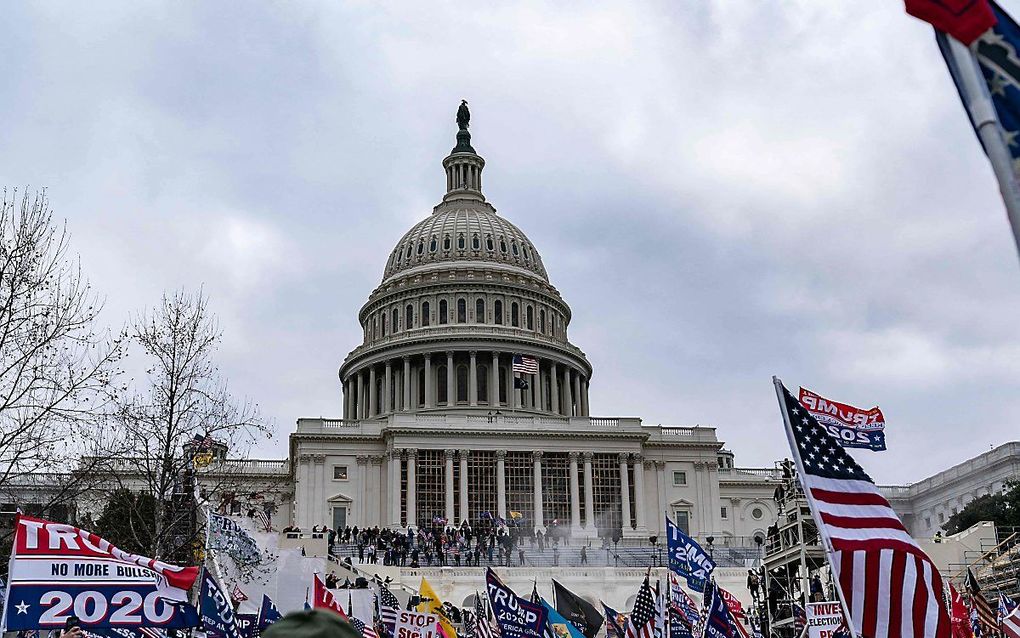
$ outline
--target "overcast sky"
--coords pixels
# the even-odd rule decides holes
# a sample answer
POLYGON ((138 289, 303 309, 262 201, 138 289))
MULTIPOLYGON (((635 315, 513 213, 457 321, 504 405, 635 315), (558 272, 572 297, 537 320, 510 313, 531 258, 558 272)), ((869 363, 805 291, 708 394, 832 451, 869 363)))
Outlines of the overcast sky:
POLYGON ((997 189, 927 26, 904 13, 900 2, 712 2, 526 3, 407 3, 19 3, 6 5, 0 27, 0 185, 47 189, 56 215, 67 219, 85 270, 108 301, 102 319, 114 328, 169 289, 205 287, 225 333, 219 362, 235 393, 255 399, 277 424, 277 435, 259 453, 280 457, 297 417, 341 416, 338 364, 361 339, 356 313, 378 281, 391 248, 410 226, 430 213, 446 187, 440 162, 454 144, 456 106, 465 97, 472 107, 473 146, 486 158, 486 194, 497 210, 529 234, 574 315, 569 335, 596 367, 590 394, 593 415, 642 416, 647 424, 714 425, 741 465, 762 466, 788 453, 770 375, 864 407, 880 404, 888 420, 888 452, 854 454, 879 482, 911 482, 1017 437, 1020 408, 1020 268, 997 189))

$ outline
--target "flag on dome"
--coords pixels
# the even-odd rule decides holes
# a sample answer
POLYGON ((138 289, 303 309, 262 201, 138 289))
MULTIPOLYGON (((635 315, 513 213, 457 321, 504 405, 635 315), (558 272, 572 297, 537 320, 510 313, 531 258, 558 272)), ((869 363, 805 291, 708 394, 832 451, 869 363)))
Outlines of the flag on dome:
POLYGON ((885 498, 868 475, 782 384, 775 376, 774 382, 791 448, 800 473, 800 479, 823 540, 849 612, 854 632, 866 636, 898 635, 902 638, 949 638, 951 626, 943 591, 942 579, 937 568, 909 534, 885 498))
POLYGON ((515 354, 513 357, 512 370, 515 373, 530 374, 538 374, 539 370, 539 364, 537 359, 519 354, 515 354))

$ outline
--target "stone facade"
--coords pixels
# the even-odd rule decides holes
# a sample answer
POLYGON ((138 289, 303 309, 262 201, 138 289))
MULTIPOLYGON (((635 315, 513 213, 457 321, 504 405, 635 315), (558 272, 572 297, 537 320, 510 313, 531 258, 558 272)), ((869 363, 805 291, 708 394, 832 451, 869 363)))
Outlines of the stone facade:
POLYGON ((1016 441, 1004 444, 925 479, 904 486, 881 486, 880 488, 913 537, 930 537, 942 528, 952 516, 977 497, 1001 492, 1009 479, 1020 480, 1020 442, 1016 441))

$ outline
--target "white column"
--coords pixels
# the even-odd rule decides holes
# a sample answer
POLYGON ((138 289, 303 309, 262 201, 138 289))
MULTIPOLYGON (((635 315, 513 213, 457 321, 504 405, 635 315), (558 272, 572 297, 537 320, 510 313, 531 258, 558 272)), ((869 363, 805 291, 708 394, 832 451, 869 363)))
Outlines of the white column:
POLYGON ((569 367, 565 365, 563 373, 562 389, 563 401, 563 408, 562 413, 566 416, 573 416, 571 385, 571 371, 569 367))
POLYGON ((425 391, 424 404, 425 408, 432 408, 435 404, 435 395, 433 389, 433 383, 431 363, 431 354, 424 354, 425 360, 424 372, 425 380, 425 391))
POLYGON ((583 453, 583 461, 585 492, 584 498, 585 514, 585 527, 588 531, 590 535, 594 535, 597 528, 595 524, 594 517, 593 480, 593 469, 592 465, 593 457, 593 453, 587 451, 583 453))
POLYGON ((628 467, 628 453, 619 453, 619 467, 621 478, 621 506, 622 514, 621 523, 624 534, 630 532, 632 528, 631 524, 630 509, 630 497, 628 467))
POLYGON ((295 525, 304 530, 308 528, 308 511, 310 506, 311 496, 309 488, 310 480, 310 466, 311 460, 309 455, 301 454, 297 456, 298 469, 297 469, 298 483, 296 487, 295 510, 294 514, 295 520, 295 525))
POLYGON ((470 351, 469 354, 470 359, 469 370, 468 390, 469 396, 469 405, 473 407, 477 405, 477 351, 470 351))
POLYGON ((407 452, 407 494, 406 498, 407 506, 407 524, 409 528, 416 528, 418 524, 416 509, 416 465, 417 449, 409 449, 407 452))
MULTIPOLYGON (((359 490, 355 492, 359 495, 352 504, 351 516, 352 520, 349 524, 361 527, 367 526, 368 516, 366 511, 368 500, 368 468, 369 456, 365 455, 356 455, 357 473, 357 479, 359 483, 359 490)), ((332 527, 332 521, 328 524, 332 527)))
POLYGON ((537 407, 539 411, 545 411, 545 394, 547 391, 544 381, 544 376, 542 372, 542 367, 540 362, 539 374, 537 376, 537 387, 536 400, 539 402, 537 407))
POLYGON ((355 418, 359 420, 365 418, 366 402, 364 392, 364 388, 363 371, 359 371, 356 375, 356 402, 354 407, 356 415, 355 418))
POLYGON ((559 396, 558 382, 557 363, 551 363, 550 372, 551 410, 557 414, 561 414, 561 406, 559 396))
POLYGON ((586 378, 582 380, 581 390, 581 394, 582 416, 590 416, 590 412, 589 405, 588 401, 589 397, 588 379, 586 378))
POLYGON ((576 403, 576 409, 574 413, 577 416, 583 416, 584 413, 582 408, 581 389, 580 379, 581 375, 579 370, 577 373, 573 375, 573 398, 576 403))
POLYGON ((490 393, 489 405, 494 411, 499 405, 499 353, 494 351, 492 354, 493 358, 490 372, 489 395, 490 393))
POLYGON ((387 360, 385 364, 384 393, 382 404, 382 412, 387 413, 394 411, 391 399, 393 392, 393 373, 391 361, 387 360))
POLYGON ((343 393, 343 410, 342 414, 344 419, 349 419, 350 391, 349 382, 345 380, 342 385, 343 393))
POLYGON ((383 512, 384 493, 383 488, 384 479, 383 474, 383 464, 387 457, 386 455, 373 455, 369 458, 372 467, 370 480, 373 485, 372 494, 374 498, 371 498, 367 504, 369 512, 368 524, 377 525, 381 527, 386 525, 385 516, 383 512))
POLYGON ((454 367, 454 354, 451 350, 446 352, 447 358, 447 406, 454 406, 456 402, 456 393, 454 367))
POLYGON ((497 515, 505 520, 507 519, 506 494, 505 462, 506 450, 497 450, 496 453, 497 464, 496 468, 497 494, 497 515))
POLYGON ((403 358, 403 399, 402 410, 405 412, 409 411, 411 407, 411 380, 410 357, 405 355, 403 358))
POLYGON ((578 458, 579 454, 576 452, 568 452, 569 468, 570 505, 571 521, 571 533, 576 534, 581 529, 580 522, 580 493, 578 479, 578 458))
POLYGON ((376 371, 374 365, 370 367, 369 374, 369 412, 368 416, 372 417, 378 414, 378 396, 376 380, 376 371))
POLYGON ((445 450, 445 516, 450 524, 455 523, 454 500, 454 480, 453 463, 455 451, 451 449, 445 450))
POLYGON ((665 465, 665 461, 656 461, 655 464, 656 477, 657 481, 658 501, 657 522, 655 530, 661 533, 665 533, 665 523, 663 517, 665 512, 667 512, 669 505, 666 499, 666 486, 665 465))
POLYGON ((318 454, 313 456, 312 473, 313 496, 312 505, 310 513, 311 517, 310 525, 321 525, 327 523, 323 514, 325 507, 325 474, 324 465, 325 459, 325 455, 318 454))
POLYGON ((463 448, 460 452, 460 482, 459 486, 460 520, 462 522, 469 519, 468 494, 468 458, 470 451, 463 448))
POLYGON ((534 494, 534 527, 539 528, 544 528, 543 503, 542 478, 542 472, 541 461, 543 453, 540 449, 533 452, 533 472, 534 494))
POLYGON ((395 449, 390 451, 389 458, 389 489, 390 497, 389 501, 390 505, 389 520, 388 525, 394 529, 400 526, 401 493, 400 486, 401 451, 395 449))
POLYGON ((638 453, 634 458, 635 507, 636 521, 636 526, 639 531, 647 531, 646 511, 647 505, 644 495, 645 482, 644 479, 644 458, 638 453))

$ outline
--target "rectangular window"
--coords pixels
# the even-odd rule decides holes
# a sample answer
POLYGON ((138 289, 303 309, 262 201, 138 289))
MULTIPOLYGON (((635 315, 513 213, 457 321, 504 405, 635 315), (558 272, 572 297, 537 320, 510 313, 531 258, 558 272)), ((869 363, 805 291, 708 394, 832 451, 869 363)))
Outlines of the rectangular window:
POLYGON ((673 482, 674 486, 686 486, 687 482, 686 471, 673 471, 673 482))
POLYGON ((720 515, 722 519, 726 519, 728 518, 728 514, 727 507, 723 506, 720 511, 720 515))
POLYGON ((348 469, 346 465, 337 465, 333 467, 333 480, 348 480, 348 469))
POLYGON ((685 510, 676 510, 674 513, 674 523, 686 534, 690 534, 690 513, 685 510))

